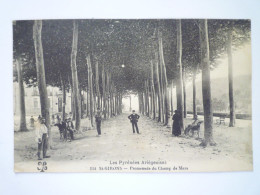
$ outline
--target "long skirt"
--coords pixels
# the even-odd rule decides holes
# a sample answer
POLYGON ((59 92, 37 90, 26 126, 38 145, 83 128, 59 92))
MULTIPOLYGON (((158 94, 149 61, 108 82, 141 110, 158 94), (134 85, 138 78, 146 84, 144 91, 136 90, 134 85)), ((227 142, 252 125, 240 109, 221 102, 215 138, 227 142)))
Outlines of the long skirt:
POLYGON ((181 135, 181 129, 179 123, 179 121, 174 121, 172 127, 172 133, 174 136, 178 136, 181 135))

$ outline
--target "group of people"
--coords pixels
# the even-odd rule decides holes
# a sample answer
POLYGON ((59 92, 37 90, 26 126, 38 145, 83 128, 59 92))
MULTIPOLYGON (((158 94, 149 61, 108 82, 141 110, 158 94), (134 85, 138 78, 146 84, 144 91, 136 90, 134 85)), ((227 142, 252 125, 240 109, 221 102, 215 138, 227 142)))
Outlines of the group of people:
POLYGON ((72 122, 71 118, 68 118, 63 121, 61 120, 57 120, 57 123, 53 126, 57 126, 59 129, 60 135, 60 139, 66 141, 70 141, 74 140, 74 131, 75 131, 73 122, 72 122))
MULTIPOLYGON (((32 115, 30 122, 32 127, 35 127, 36 142, 38 143, 38 153, 37 151, 38 160, 42 160, 44 158, 50 158, 50 156, 46 155, 48 146, 48 129, 45 122, 46 122, 44 117, 41 117, 40 114, 36 123, 32 115)), ((56 126, 59 128, 60 134, 60 139, 69 140, 71 140, 70 141, 74 139, 74 126, 72 121, 71 118, 68 118, 63 121, 59 120, 57 122, 54 126, 56 126)))
MULTIPOLYGON (((181 116, 178 110, 175 110, 175 113, 172 118, 173 122, 172 129, 172 134, 175 136, 180 136, 181 134, 181 116)), ((138 126, 138 121, 140 117, 139 115, 135 113, 135 110, 132 110, 132 114, 128 116, 128 118, 130 121, 132 125, 132 127, 133 133, 137 132, 137 134, 140 134, 138 126)), ((95 116, 97 129, 98 135, 99 137, 101 134, 101 120, 102 122, 101 113, 99 109, 98 109, 97 113, 95 116)), ((201 123, 201 121, 199 121, 197 115, 196 115, 192 124, 188 126, 186 130, 184 131, 189 131, 189 129, 191 129, 196 126, 197 126, 198 123, 201 123)))
MULTIPOLYGON (((47 150, 48 136, 48 130, 45 124, 45 119, 39 115, 38 119, 38 123, 36 127, 36 137, 38 144, 38 150, 37 154, 38 156, 38 160, 42 160, 42 158, 47 158, 51 157, 46 155, 47 150), (41 157, 41 150, 43 155, 41 157)), ((60 139, 62 139, 65 141, 69 140, 70 141, 74 140, 74 131, 75 133, 74 125, 70 117, 62 122, 61 118, 57 117, 57 121, 55 125, 53 125, 59 128, 60 135, 60 139)), ((173 122, 172 129, 172 134, 175 136, 180 136, 181 134, 181 117, 180 113, 176 110, 175 109, 175 113, 172 118, 173 122)), ((140 117, 139 115, 135 113, 135 110, 132 110, 132 114, 127 117, 131 121, 133 133, 137 132, 137 134, 140 134, 138 126, 138 121, 140 117)), ((101 131, 102 113, 98 107, 95 117, 96 127, 98 135, 96 136, 101 136, 101 131)), ((188 128, 192 128, 192 127, 197 125, 199 121, 196 115, 194 122, 190 125, 189 124, 188 128)), ((34 125, 34 120, 32 116, 31 118, 31 125, 35 126, 34 125)), ((184 130, 187 131, 188 129, 184 130)))
MULTIPOLYGON (((176 136, 180 136, 181 134, 181 115, 179 111, 177 110, 175 110, 175 114, 172 117, 173 122, 172 129, 172 135, 176 136)), ((135 133, 135 131, 139 134, 140 134, 137 123, 138 123, 138 119, 141 117, 139 115, 135 113, 135 110, 133 110, 131 115, 128 116, 128 118, 130 121, 132 125, 133 133, 135 133)), ((197 115, 196 115, 192 124, 189 125, 185 130, 185 132, 187 132, 195 127, 196 127, 202 123, 202 121, 198 120, 198 119, 197 115)))
MULTIPOLYGON (((130 121, 132 125, 133 133, 135 133, 135 131, 139 134, 140 134, 137 123, 138 123, 138 119, 141 117, 139 115, 135 113, 135 110, 133 110, 131 115, 128 116, 128 118, 130 121)), ((95 115, 95 119, 97 130, 98 135, 96 136, 100 136, 101 134, 101 125, 102 117, 102 113, 99 108, 98 110, 97 108, 97 114, 95 115)))

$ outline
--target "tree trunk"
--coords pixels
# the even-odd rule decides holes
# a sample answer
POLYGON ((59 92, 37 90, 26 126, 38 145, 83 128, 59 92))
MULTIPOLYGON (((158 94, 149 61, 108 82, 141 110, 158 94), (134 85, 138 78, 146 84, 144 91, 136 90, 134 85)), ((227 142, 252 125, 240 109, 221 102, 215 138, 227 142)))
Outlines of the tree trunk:
POLYGON ((115 93, 114 100, 114 114, 117 115, 118 113, 118 95, 119 94, 115 93))
POLYGON ((106 93, 106 76, 104 68, 104 65, 102 68, 102 83, 103 97, 103 112, 105 120, 107 117, 106 111, 107 113, 106 108, 106 98, 107 100, 106 93))
POLYGON ((164 102, 163 100, 164 106, 164 125, 168 125, 169 110, 168 95, 168 90, 167 88, 168 84, 166 71, 166 67, 164 59, 163 48, 162 34, 160 31, 159 36, 159 49, 160 59, 162 67, 162 80, 163 94, 164 102))
POLYGON ((141 95, 142 94, 141 98, 142 96, 142 112, 143 110, 142 114, 145 115, 145 95, 142 91, 141 95))
POLYGON ((161 122, 164 123, 165 121, 165 114, 164 116, 165 112, 164 95, 164 89, 163 74, 163 67, 161 59, 160 50, 159 51, 159 55, 160 59, 158 65, 159 63, 159 68, 160 76, 159 74, 160 81, 161 97, 161 104, 160 102, 161 108, 161 122))
POLYGON ((229 127, 234 127, 235 125, 235 105, 233 91, 233 69, 232 52, 232 25, 231 28, 228 32, 227 46, 228 62, 228 71, 229 89, 229 98, 230 116, 230 120, 229 127))
POLYGON ((171 115, 173 115, 173 80, 171 83, 171 92, 169 93, 171 93, 170 97, 171 101, 171 115))
POLYGON ((63 99, 62 108, 62 119, 64 122, 66 115, 65 117, 66 113, 66 109, 65 111, 66 107, 66 92, 65 83, 61 77, 62 88, 62 92, 63 96, 62 101, 63 99))
POLYGON ((98 100, 97 98, 98 104, 98 108, 100 108, 100 97, 99 82, 99 74, 98 61, 96 61, 96 92, 97 96, 98 100))
POLYGON ((149 94, 148 96, 149 92, 148 81, 147 79, 145 82, 145 91, 144 95, 146 96, 144 96, 145 102, 145 114, 148 118, 149 116, 149 94))
POLYGON ((41 116, 45 118, 47 129, 48 127, 49 144, 47 145, 51 146, 52 142, 51 135, 50 121, 50 117, 48 101, 48 97, 46 85, 45 74, 45 69, 44 65, 43 52, 41 36, 42 26, 42 21, 40 20, 36 20, 34 21, 33 30, 33 35, 35 51, 36 66, 37 72, 37 78, 41 107, 41 116))
POLYGON ((71 65, 72 79, 72 83, 74 96, 75 120, 76 120, 75 125, 76 130, 80 130, 81 116, 81 109, 79 93, 78 79, 77 70, 76 60, 77 54, 78 35, 78 25, 77 21, 74 20, 73 23, 73 39, 72 44, 71 61, 71 65))
POLYGON ((74 100, 73 93, 73 89, 72 85, 70 81, 70 78, 68 77, 69 84, 70 88, 71 100, 71 108, 72 120, 75 120, 75 114, 74 109, 75 111, 74 106, 74 100))
POLYGON ((193 73, 193 118, 194 120, 197 114, 197 110, 196 99, 196 70, 194 70, 193 73))
POLYGON ((92 127, 94 125, 93 116, 93 92, 92 77, 92 70, 90 56, 89 54, 87 57, 88 74, 88 85, 89 101, 90 105, 89 110, 89 114, 91 122, 92 127))
POLYGON ((110 116, 113 117, 113 113, 115 111, 113 110, 114 106, 114 100, 113 89, 113 85, 111 82, 110 89, 110 116))
POLYGON ((83 90, 82 92, 81 87, 79 91, 80 95, 80 99, 81 111, 81 119, 83 119, 84 111, 84 99, 83 90))
POLYGON ((183 120, 183 116, 184 118, 183 111, 183 88, 182 83, 183 85, 182 76, 182 33, 181 24, 181 20, 178 20, 177 23, 177 41, 178 65, 178 77, 176 85, 177 103, 177 109, 181 117, 180 122, 180 126, 182 132, 184 127, 183 120))
POLYGON ((184 112, 185 113, 183 114, 185 119, 187 116, 186 101, 186 83, 185 78, 186 80, 185 75, 185 68, 184 65, 182 71, 183 69, 183 79, 182 77, 183 83, 183 100, 184 112))
POLYGON ((89 100, 90 98, 88 88, 87 91, 87 101, 86 105, 87 103, 86 107, 86 111, 87 117, 90 117, 90 113, 89 115, 90 111, 90 105, 89 100))
POLYGON ((213 139, 213 114, 211 98, 211 90, 210 75, 210 71, 209 50, 208 29, 207 20, 205 19, 202 20, 199 20, 200 37, 201 53, 202 76, 202 92, 203 98, 204 118, 204 139, 202 143, 200 144, 203 146, 207 146, 208 144, 212 145, 216 145, 213 139))
POLYGON ((140 110, 140 112, 143 116, 144 114, 144 103, 143 92, 140 92, 138 96, 139 96, 140 110))
POLYGON ((107 74, 106 79, 107 77, 106 84, 106 94, 108 95, 107 100, 107 116, 109 119, 110 115, 110 97, 111 99, 110 94, 110 75, 107 71, 107 74))
POLYGON ((120 91, 119 96, 119 114, 122 114, 122 93, 120 91))
POLYGON ((26 114, 25 103, 25 99, 24 94, 25 96, 23 81, 22 66, 18 59, 17 61, 16 59, 16 64, 18 76, 19 91, 20 113, 20 126, 19 130, 22 131, 26 131, 28 130, 26 124, 26 114))
POLYGON ((154 75, 153 66, 153 62, 151 59, 151 87, 152 99, 151 104, 152 102, 152 106, 153 110, 152 108, 153 114, 152 112, 153 116, 152 118, 155 119, 156 117, 156 107, 155 109, 156 105, 155 107, 156 104, 155 99, 156 97, 154 83, 154 75))
POLYGON ((161 93, 161 88, 159 74, 159 70, 158 55, 159 54, 155 53, 155 65, 156 79, 158 91, 158 122, 162 122, 162 111, 161 98, 162 100, 161 93))

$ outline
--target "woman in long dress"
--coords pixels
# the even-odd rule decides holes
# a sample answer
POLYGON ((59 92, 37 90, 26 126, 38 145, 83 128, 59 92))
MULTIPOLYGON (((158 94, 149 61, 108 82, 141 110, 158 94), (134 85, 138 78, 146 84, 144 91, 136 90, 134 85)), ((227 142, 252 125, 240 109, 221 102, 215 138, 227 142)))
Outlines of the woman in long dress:
POLYGON ((180 121, 181 117, 178 111, 176 110, 175 109, 175 113, 172 118, 173 122, 172 129, 172 133, 174 136, 178 136, 181 135, 180 121))

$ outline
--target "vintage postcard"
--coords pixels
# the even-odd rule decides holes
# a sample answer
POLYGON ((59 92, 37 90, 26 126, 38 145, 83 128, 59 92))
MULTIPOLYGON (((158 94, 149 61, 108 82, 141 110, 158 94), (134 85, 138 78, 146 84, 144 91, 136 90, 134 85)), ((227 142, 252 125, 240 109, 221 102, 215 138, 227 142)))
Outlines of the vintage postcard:
POLYGON ((153 172, 153 173, 248 171, 253 171, 251 92, 251 21, 246 19, 233 20, 229 19, 80 19, 76 20, 21 20, 13 21, 13 68, 14 148, 14 172, 153 172))

